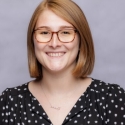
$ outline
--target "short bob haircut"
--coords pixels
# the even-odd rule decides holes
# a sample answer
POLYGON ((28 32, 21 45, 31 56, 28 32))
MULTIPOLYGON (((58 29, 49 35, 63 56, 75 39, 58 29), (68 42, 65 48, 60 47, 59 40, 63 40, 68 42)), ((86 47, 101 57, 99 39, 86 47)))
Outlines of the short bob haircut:
POLYGON ((42 77, 42 66, 38 61, 35 55, 33 39, 33 34, 36 23, 39 16, 44 10, 48 9, 52 11, 57 15, 74 26, 77 30, 79 34, 80 39, 80 43, 79 52, 76 61, 76 65, 73 70, 72 73, 74 77, 78 78, 82 78, 86 77, 91 74, 92 70, 93 70, 95 58, 93 41, 90 29, 88 23, 84 14, 80 7, 75 3, 71 0, 43 0, 38 6, 34 12, 31 19, 29 24, 27 37, 28 55, 28 60, 30 76, 37 79, 41 79, 42 77))

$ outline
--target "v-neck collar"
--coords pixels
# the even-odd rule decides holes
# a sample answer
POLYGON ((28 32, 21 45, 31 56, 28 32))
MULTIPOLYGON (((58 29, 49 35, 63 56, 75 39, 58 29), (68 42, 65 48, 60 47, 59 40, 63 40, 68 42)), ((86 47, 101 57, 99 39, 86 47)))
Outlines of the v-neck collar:
MULTIPOLYGON (((69 121, 70 120, 80 112, 82 112, 86 107, 87 109, 87 103, 85 98, 87 93, 88 93, 88 91, 91 87, 93 83, 94 79, 93 78, 91 83, 87 88, 85 92, 83 92, 83 93, 79 98, 71 109, 70 111, 65 118, 62 124, 62 125, 69 121)), ((32 105, 31 103, 32 109, 31 109, 33 114, 34 112, 35 114, 40 116, 47 120, 48 122, 52 124, 51 119, 50 120, 47 114, 42 106, 37 99, 33 96, 31 92, 29 90, 30 95, 32 99, 32 105), (36 106, 35 108, 33 107, 36 106)), ((28 85, 27 83, 27 87, 28 89, 28 85)))

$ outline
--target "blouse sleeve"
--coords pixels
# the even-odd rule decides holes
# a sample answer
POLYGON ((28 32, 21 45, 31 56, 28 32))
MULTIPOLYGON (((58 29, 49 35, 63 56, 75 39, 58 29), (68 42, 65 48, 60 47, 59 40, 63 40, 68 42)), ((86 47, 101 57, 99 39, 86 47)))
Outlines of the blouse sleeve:
POLYGON ((7 88, 2 94, 1 96, 0 94, 0 125, 3 125, 3 122, 7 122, 6 123, 8 122, 8 117, 10 112, 9 109, 9 99, 8 101, 9 97, 9 92, 7 88))
POLYGON ((107 125, 125 125, 125 92, 122 88, 117 85, 113 84, 114 85, 111 85, 109 89, 109 93, 107 95, 107 101, 106 105, 107 113, 106 112, 107 116, 107 125))

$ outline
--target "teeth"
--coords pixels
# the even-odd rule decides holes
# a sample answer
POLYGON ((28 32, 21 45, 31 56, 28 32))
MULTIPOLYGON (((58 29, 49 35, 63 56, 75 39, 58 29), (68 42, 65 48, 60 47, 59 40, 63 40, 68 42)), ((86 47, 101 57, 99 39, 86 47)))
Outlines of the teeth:
POLYGON ((54 57, 59 57, 63 55, 65 53, 48 53, 49 56, 54 57))

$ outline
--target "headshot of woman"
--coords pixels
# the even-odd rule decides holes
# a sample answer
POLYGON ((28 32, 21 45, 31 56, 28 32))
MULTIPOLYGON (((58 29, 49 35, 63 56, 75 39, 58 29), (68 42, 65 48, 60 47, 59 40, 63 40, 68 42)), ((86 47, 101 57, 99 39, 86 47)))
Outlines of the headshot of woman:
POLYGON ((81 8, 77 4, 70 0, 43 0, 38 6, 35 10, 30 21, 27 34, 27 40, 28 62, 30 76, 35 79, 31 81, 16 87, 6 89, 0 97, 0 125, 125 125, 125 92, 123 88, 116 84, 104 83, 106 82, 89 77, 93 70, 94 66, 95 59, 95 55, 92 35, 87 21, 85 16, 81 8))

